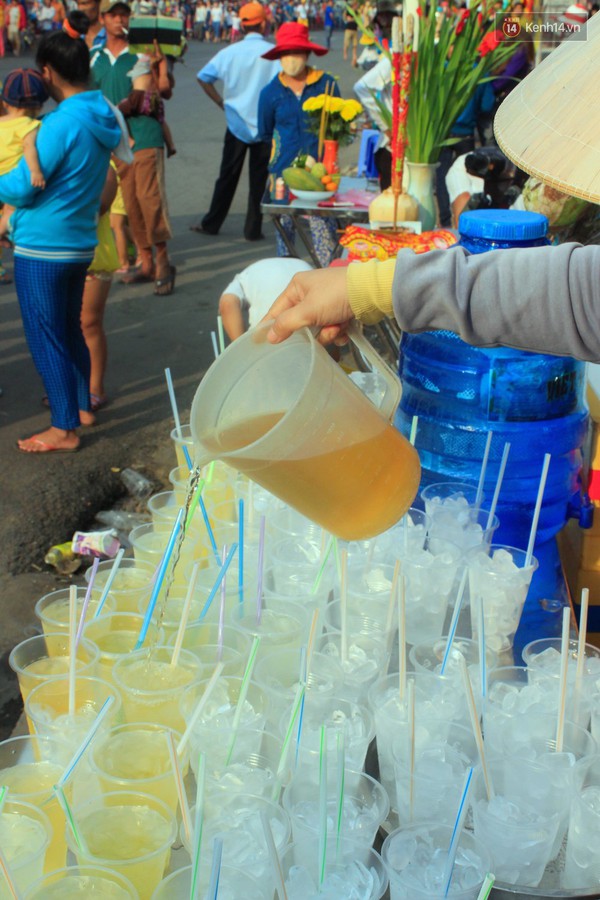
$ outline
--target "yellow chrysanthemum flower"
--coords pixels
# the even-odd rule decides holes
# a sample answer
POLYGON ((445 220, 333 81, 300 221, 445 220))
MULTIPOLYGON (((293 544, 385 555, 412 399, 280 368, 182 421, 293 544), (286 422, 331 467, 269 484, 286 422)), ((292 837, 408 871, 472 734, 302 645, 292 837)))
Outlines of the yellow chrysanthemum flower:
POLYGON ((362 105, 354 100, 349 100, 344 102, 340 114, 342 119, 347 122, 351 122, 357 116, 362 112, 362 105))
POLYGON ((344 106, 344 99, 337 97, 329 97, 329 103, 328 108, 331 113, 341 113, 344 106))

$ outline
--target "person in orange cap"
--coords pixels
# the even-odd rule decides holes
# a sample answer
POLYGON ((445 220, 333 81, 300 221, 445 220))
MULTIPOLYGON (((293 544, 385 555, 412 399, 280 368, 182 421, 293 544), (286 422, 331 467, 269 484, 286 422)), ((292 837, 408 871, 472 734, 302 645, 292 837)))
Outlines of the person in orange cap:
POLYGON ((268 175, 269 146, 260 141, 258 133, 257 111, 260 92, 271 80, 279 69, 279 64, 260 59, 274 46, 264 38, 266 8, 254 0, 240 7, 239 14, 244 38, 219 51, 197 74, 199 84, 210 99, 225 111, 226 129, 220 172, 214 187, 210 208, 198 224, 190 226, 191 230, 204 234, 216 235, 225 221, 236 191, 247 150, 250 154, 249 169, 249 195, 244 230, 245 240, 254 241, 262 239, 262 214, 260 208, 268 175), (214 86, 220 80, 224 86, 223 96, 214 86))

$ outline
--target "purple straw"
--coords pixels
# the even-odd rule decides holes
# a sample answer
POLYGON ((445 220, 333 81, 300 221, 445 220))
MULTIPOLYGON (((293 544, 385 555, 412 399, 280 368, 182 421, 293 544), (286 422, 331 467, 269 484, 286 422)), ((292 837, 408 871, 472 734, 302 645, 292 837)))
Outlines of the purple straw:
POLYGON ((260 517, 259 547, 258 548, 258 560, 257 567, 258 573, 257 596, 256 602, 257 610, 256 622, 260 625, 262 614, 262 607, 264 556, 265 530, 266 520, 264 515, 260 517))
MULTIPOLYGON (((226 592, 226 571, 221 582, 221 592, 219 616, 218 629, 218 639, 217 644, 218 648, 217 655, 217 661, 220 662, 223 654, 224 630, 224 619, 226 592)), ((225 564, 227 556, 227 546, 224 545, 222 553, 222 564, 225 564)))
POLYGON ((79 646, 83 631, 87 612, 91 597, 94 582, 100 561, 100 557, 96 557, 93 562, 92 569, 84 601, 75 639, 75 649, 79 646))

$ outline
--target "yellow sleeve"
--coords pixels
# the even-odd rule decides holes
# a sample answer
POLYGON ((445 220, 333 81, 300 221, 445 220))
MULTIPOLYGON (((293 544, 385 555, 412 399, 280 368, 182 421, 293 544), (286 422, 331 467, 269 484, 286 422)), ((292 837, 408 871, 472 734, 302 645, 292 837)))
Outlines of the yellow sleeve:
POLYGON ((350 264, 347 271, 347 284, 350 305, 356 318, 366 324, 374 324, 386 316, 393 317, 392 288, 396 259, 390 259, 385 261, 374 260, 350 264))

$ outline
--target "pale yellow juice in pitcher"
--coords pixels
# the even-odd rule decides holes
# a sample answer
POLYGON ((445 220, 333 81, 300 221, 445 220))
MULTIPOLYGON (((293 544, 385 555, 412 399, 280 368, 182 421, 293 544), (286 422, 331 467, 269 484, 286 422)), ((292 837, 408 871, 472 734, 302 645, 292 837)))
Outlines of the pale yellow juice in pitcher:
POLYGON ((397 430, 382 419, 374 407, 361 412, 361 433, 370 435, 364 439, 327 449, 327 434, 321 443, 326 448, 311 456, 309 441, 287 459, 261 459, 259 449, 253 458, 251 445, 276 426, 284 414, 276 413, 250 418, 217 434, 201 436, 206 450, 231 464, 334 535, 345 540, 360 540, 372 537, 386 530, 398 521, 410 506, 417 492, 420 479, 420 465, 416 451, 397 430), (228 453, 243 448, 248 448, 243 455, 229 457, 228 453))

